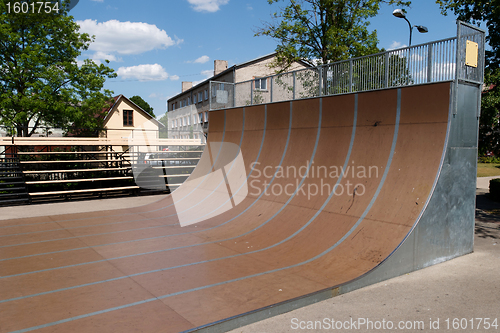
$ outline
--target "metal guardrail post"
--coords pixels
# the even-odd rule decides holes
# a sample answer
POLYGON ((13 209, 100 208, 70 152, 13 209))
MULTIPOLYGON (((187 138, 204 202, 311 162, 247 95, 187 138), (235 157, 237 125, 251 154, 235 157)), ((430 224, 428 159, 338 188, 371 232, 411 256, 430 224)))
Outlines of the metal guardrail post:
POLYGON ((388 88, 389 86, 389 52, 385 53, 384 61, 385 65, 385 77, 384 75, 385 85, 384 83, 385 88, 388 88))
POLYGON ((460 61, 461 57, 461 26, 459 22, 457 25, 457 33, 456 54, 455 73, 454 92, 453 92, 455 96, 454 100, 453 115, 457 115, 458 103, 458 98, 456 98, 456 95, 458 91, 459 72, 459 68, 461 65, 460 61))
POLYGON ((295 100, 296 96, 296 73, 294 70, 293 75, 293 100, 295 100))
POLYGON ((272 79, 275 77, 271 76, 270 79, 270 102, 273 102, 273 84, 274 80, 272 79))
POLYGON ((250 86, 250 105, 253 105, 253 87, 254 81, 251 81, 250 86))
POLYGON ((233 101, 232 106, 235 107, 236 107, 236 84, 234 83, 233 82, 232 87, 233 101))
POLYGON ((432 82, 432 75, 433 65, 432 67, 433 61, 432 56, 433 50, 433 46, 434 45, 430 44, 428 46, 427 66, 427 81, 428 83, 432 82))
POLYGON ((323 90, 323 71, 324 67, 323 66, 319 66, 321 67, 318 67, 319 71, 319 90, 318 92, 319 96, 322 96, 323 90))
POLYGON ((351 92, 353 91, 352 86, 353 88, 353 62, 351 58, 349 61, 349 92, 351 92))
POLYGON ((212 110, 212 81, 209 81, 209 110, 212 110))

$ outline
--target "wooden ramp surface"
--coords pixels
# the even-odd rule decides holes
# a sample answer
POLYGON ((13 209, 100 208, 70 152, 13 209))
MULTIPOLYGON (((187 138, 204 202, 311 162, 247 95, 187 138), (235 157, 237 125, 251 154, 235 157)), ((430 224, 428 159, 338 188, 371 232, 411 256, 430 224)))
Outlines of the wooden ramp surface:
POLYGON ((405 88, 310 99, 210 112, 209 140, 198 166, 176 196, 167 196, 152 204, 138 208, 78 214, 0 221, 0 332, 177 332, 195 328, 351 281, 374 269, 398 247, 416 224, 427 203, 438 175, 445 146, 449 112, 450 82, 405 88), (200 222, 180 226, 180 216, 197 218, 200 222), (233 186, 232 177, 242 181, 242 173, 247 186, 233 186), (230 146, 242 148, 236 154, 223 151, 230 146), (244 164, 234 163, 238 154, 244 164))

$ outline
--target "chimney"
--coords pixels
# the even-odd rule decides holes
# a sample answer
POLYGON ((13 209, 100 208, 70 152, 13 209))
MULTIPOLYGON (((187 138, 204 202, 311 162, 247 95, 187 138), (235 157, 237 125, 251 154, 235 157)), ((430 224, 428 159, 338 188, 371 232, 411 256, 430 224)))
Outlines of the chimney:
POLYGON ((224 60, 214 60, 214 76, 224 71, 228 68, 228 62, 224 60))
POLYGON ((192 82, 183 81, 182 84, 182 92, 186 92, 185 91, 190 89, 191 87, 192 89, 193 84, 192 86, 192 82))

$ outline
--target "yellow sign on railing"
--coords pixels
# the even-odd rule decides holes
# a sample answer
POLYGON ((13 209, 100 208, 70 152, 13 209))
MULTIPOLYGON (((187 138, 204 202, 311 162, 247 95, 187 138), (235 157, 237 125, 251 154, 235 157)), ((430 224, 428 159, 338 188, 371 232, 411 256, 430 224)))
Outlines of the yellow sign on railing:
POLYGON ((466 45, 466 65, 472 67, 477 68, 478 62, 478 43, 477 43, 467 40, 466 45))

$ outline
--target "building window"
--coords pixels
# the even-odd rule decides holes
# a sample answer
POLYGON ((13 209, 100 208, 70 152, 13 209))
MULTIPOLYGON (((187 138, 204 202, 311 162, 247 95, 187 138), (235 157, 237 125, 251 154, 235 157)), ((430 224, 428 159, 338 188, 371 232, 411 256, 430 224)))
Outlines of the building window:
POLYGON ((199 118, 199 122, 202 123, 203 123, 203 114, 201 113, 198 114, 199 118))
POLYGON ((205 89, 204 94, 205 100, 208 100, 208 89, 205 89))
POLYGON ((203 95, 202 92, 198 92, 198 102, 202 102, 203 95))
POLYGON ((175 110, 175 103, 172 103, 172 108, 171 109, 172 111, 175 110))
POLYGON ((189 96, 187 99, 187 106, 191 105, 191 99, 189 96))
POLYGON ((205 111, 205 122, 208 122, 208 113, 209 112, 205 111))
POLYGON ((133 126, 133 110, 123 110, 123 126, 133 126))
POLYGON ((187 123, 188 127, 190 124, 190 117, 188 116, 186 116, 187 123))
POLYGON ((197 102, 197 96, 195 93, 193 96, 193 104, 196 104, 197 102))
POLYGON ((255 89, 258 90, 267 90, 267 79, 265 78, 259 78, 254 80, 255 85, 255 89))

